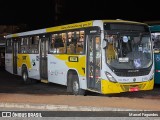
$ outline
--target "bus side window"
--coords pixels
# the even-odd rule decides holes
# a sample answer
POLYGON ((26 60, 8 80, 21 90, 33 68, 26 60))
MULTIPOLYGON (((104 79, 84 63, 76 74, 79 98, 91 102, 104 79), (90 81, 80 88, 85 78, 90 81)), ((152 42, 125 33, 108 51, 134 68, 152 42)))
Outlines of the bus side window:
POLYGON ((66 41, 67 43, 66 38, 67 37, 66 33, 62 33, 62 44, 63 42, 62 52, 60 53, 66 53, 66 46, 67 48, 66 41))
POLYGON ((65 53, 64 49, 63 51, 64 45, 62 39, 62 34, 58 34, 57 38, 56 36, 55 46, 57 49, 57 53, 65 53))
POLYGON ((69 53, 74 54, 82 54, 83 53, 83 49, 84 45, 83 47, 84 43, 84 31, 75 31, 73 32, 68 32, 67 47, 67 53, 71 54, 69 53))
POLYGON ((66 44, 65 46, 66 42, 66 33, 61 33, 57 34, 53 34, 51 35, 50 48, 50 53, 66 53, 66 44))
POLYGON ((118 50, 117 51, 118 47, 118 43, 116 42, 118 42, 116 37, 118 36, 110 35, 106 35, 105 38, 107 41, 108 46, 107 47, 106 52, 106 56, 108 56, 107 59, 107 63, 109 63, 117 58, 118 58, 118 52, 117 54, 118 50))
POLYGON ((30 38, 26 37, 22 37, 20 41, 21 41, 21 46, 20 47, 21 51, 20 49, 21 53, 29 53, 29 49, 28 40, 30 38))
POLYGON ((74 49, 73 40, 73 32, 68 32, 67 46, 67 53, 70 53, 68 54, 73 53, 74 53, 74 49))
POLYGON ((30 53, 35 54, 36 54, 40 51, 38 51, 39 49, 38 48, 39 40, 39 36, 34 36, 30 37, 31 42, 29 46, 30 46, 30 50, 29 48, 30 53))
POLYGON ((80 32, 79 37, 78 41, 77 39, 76 52, 78 54, 82 54, 83 53, 84 45, 84 31, 80 31, 79 34, 80 32))
POLYGON ((57 35, 53 34, 51 36, 50 49, 51 54, 52 53, 56 53, 55 42, 55 36, 57 35))

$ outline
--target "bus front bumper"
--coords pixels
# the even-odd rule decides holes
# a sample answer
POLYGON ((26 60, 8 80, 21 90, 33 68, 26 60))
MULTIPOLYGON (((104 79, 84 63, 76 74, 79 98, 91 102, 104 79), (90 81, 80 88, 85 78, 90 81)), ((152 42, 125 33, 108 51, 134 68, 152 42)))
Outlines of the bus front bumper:
POLYGON ((111 82, 108 80, 102 80, 101 83, 101 90, 102 94, 110 94, 115 93, 128 92, 132 92, 144 90, 152 90, 154 85, 154 79, 152 79, 152 80, 144 82, 136 83, 126 83, 128 84, 124 83, 115 83, 111 82))

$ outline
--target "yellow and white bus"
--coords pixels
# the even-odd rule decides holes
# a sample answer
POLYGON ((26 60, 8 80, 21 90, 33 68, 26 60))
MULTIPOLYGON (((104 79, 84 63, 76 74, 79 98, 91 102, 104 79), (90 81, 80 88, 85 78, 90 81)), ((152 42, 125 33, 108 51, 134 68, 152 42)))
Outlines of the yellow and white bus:
POLYGON ((83 94, 87 91, 91 91, 103 94, 108 94, 126 92, 130 92, 144 90, 153 90, 154 81, 153 79, 154 73, 153 52, 151 38, 149 29, 146 24, 137 22, 121 20, 93 20, 89 21, 53 27, 14 34, 6 35, 5 69, 9 72, 16 75, 22 76, 24 83, 31 83, 33 79, 49 83, 54 83, 63 85, 67 86, 67 91, 72 93, 76 95, 83 94))

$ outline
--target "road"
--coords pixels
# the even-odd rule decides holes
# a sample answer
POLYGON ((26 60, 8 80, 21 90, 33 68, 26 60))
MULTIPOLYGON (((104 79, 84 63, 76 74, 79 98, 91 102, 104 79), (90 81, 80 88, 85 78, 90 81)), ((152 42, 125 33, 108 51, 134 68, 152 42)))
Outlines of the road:
POLYGON ((59 85, 51 83, 47 84, 43 83, 38 83, 30 85, 27 85, 23 84, 21 77, 13 75, 1 69, 0 74, 0 107, 12 107, 27 108, 27 106, 32 108, 35 109, 56 110, 72 110, 70 111, 83 110, 81 111, 90 110, 92 111, 97 110, 109 110, 107 111, 116 110, 156 110, 160 111, 160 87, 159 85, 155 85, 154 89, 150 91, 146 91, 132 92, 118 94, 104 95, 99 94, 90 92, 85 96, 77 96, 71 95, 66 92, 66 87, 64 86, 59 85))

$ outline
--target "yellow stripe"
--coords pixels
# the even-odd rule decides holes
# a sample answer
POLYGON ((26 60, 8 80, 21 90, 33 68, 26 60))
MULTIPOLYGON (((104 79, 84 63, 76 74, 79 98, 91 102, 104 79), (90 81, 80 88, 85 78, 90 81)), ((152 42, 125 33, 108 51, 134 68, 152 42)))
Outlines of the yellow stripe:
POLYGON ((85 22, 77 23, 66 25, 58 26, 56 27, 46 28, 46 32, 51 32, 64 30, 68 30, 72 29, 81 28, 88 27, 93 25, 93 22, 92 21, 89 21, 85 22))
POLYGON ((12 37, 18 37, 18 34, 12 34, 12 37))
POLYGON ((147 24, 139 22, 132 21, 122 20, 103 20, 103 22, 110 23, 118 23, 116 22, 120 23, 125 22, 125 23, 129 23, 140 24, 147 25, 147 24))

